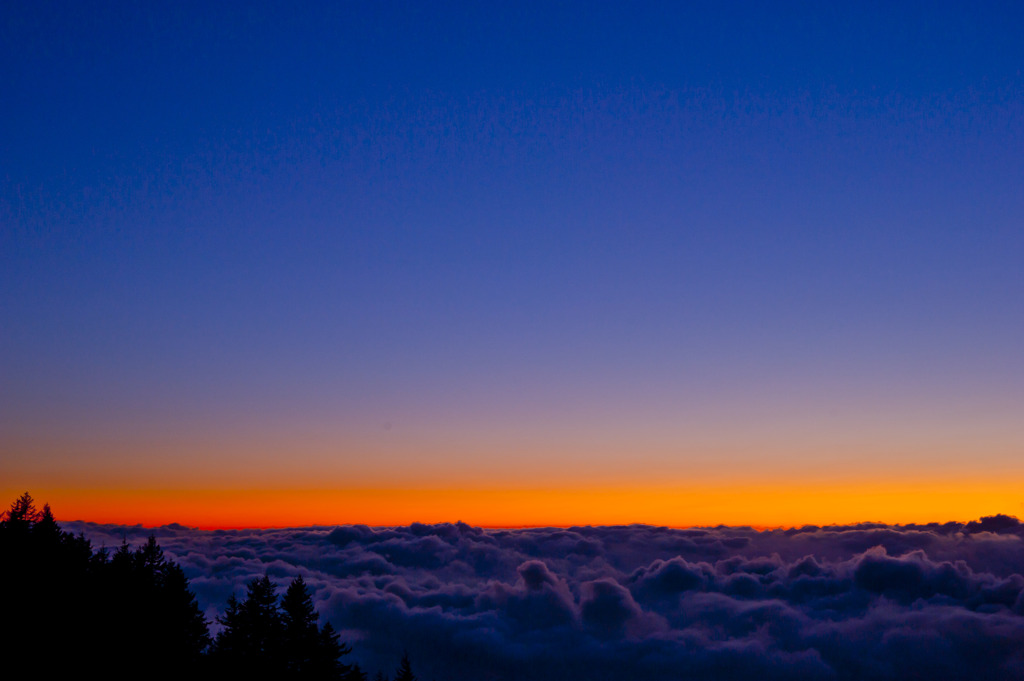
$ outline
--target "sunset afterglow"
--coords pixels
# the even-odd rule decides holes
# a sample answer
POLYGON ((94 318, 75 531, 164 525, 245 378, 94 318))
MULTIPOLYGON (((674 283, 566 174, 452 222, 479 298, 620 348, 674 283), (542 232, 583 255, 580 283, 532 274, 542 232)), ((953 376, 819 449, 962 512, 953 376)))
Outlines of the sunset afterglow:
POLYGON ((744 21, 715 7, 485 12, 343 4, 345 8, 259 6, 244 18, 201 8, 15 10, 4 52, 5 89, 0 287, 0 491, 52 501, 62 519, 223 526, 456 521, 505 526, 625 523, 782 525, 966 520, 997 512, 1018 514, 1024 501, 1024 313, 1020 122, 1019 39, 997 15, 939 11, 922 34, 908 7, 885 17, 747 6, 744 21))

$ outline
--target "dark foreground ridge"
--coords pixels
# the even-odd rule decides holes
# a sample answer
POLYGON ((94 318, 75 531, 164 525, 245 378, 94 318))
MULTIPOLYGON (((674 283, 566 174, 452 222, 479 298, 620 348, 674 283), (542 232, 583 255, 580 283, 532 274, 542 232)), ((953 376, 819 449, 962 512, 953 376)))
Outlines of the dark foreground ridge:
MULTIPOLYGON (((352 649, 339 641, 338 634, 329 622, 320 627, 309 589, 300 575, 293 579, 280 601, 269 575, 250 580, 244 600, 229 597, 214 638, 181 567, 165 557, 154 535, 133 550, 126 538, 112 555, 104 548, 94 551, 88 538, 61 530, 47 504, 40 512, 27 492, 0 516, 0 579, 3 608, 1 636, 7 667, 27 668, 35 678, 75 678, 94 670, 106 678, 210 678, 325 679, 365 681, 367 677, 358 665, 341 662, 352 649)), ((403 658, 396 681, 414 681, 408 658, 403 658)))

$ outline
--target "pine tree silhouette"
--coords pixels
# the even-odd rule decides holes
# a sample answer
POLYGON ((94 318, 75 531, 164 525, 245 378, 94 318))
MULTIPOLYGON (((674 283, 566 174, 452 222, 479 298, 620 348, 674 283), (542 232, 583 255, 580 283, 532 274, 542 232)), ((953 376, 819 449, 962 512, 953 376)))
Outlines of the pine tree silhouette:
POLYGON ((188 581, 182 569, 177 564, 169 562, 164 565, 162 583, 162 609, 166 616, 167 630, 165 634, 172 648, 178 651, 178 658, 189 665, 201 666, 203 653, 212 641, 209 634, 208 623, 200 610, 194 593, 189 589, 188 581))
POLYGON ((364 681, 365 676, 357 666, 344 665, 339 659, 350 652, 351 648, 341 643, 334 628, 328 622, 322 629, 317 626, 318 615, 313 605, 311 594, 301 576, 292 581, 278 607, 274 586, 267 575, 248 583, 246 600, 240 602, 234 595, 230 597, 223 615, 217 620, 223 627, 215 639, 211 653, 219 674, 253 674, 262 678, 269 677, 291 679, 337 679, 364 681))
POLYGON ((357 665, 352 665, 350 670, 342 678, 346 681, 368 681, 366 673, 357 665))
POLYGON ((268 575, 248 582, 247 597, 240 603, 233 595, 229 600, 224 615, 218 619, 223 628, 214 641, 212 652, 218 663, 218 669, 233 675, 249 674, 259 676, 276 677, 283 676, 286 670, 283 655, 283 624, 281 614, 277 606, 276 589, 268 575))
POLYGON ((287 669, 290 675, 295 676, 313 671, 319 661, 320 633, 317 624, 317 614, 314 608, 310 594, 303 579, 300 575, 291 582, 281 602, 284 637, 283 641, 287 669))
POLYGON ((53 515, 49 504, 45 504, 41 513, 39 514, 38 519, 31 528, 32 533, 38 543, 42 545, 50 545, 55 546, 60 544, 62 540, 62 532, 53 515))
POLYGON ((26 492, 12 503, 8 511, 3 514, 2 518, 7 532, 13 535, 26 535, 41 516, 34 504, 34 499, 26 492))
POLYGON ((410 662, 407 653, 404 653, 399 667, 395 676, 394 681, 416 681, 416 678, 412 672, 410 662))
POLYGON ((316 665, 317 677, 328 678, 350 678, 354 670, 359 668, 341 663, 340 658, 352 651, 350 647, 340 642, 338 634, 329 621, 319 632, 319 644, 316 665))
MULTIPOLYGON (((367 681, 359 666, 343 664, 340 659, 351 651, 329 622, 318 628, 318 617, 309 588, 301 577, 292 581, 279 605, 275 586, 267 574, 248 583, 245 600, 231 596, 219 621, 223 627, 211 645, 208 626, 181 567, 165 556, 154 535, 134 550, 125 538, 115 551, 93 550, 88 540, 61 530, 48 504, 39 512, 30 494, 24 493, 0 517, 0 600, 5 614, 0 619, 0 640, 40 678, 71 678, 81 675, 82 661, 93 658, 99 650, 117 649, 118 664, 107 671, 107 679, 147 677, 197 679, 234 677, 367 681)), ((403 659, 404 681, 412 679, 407 659, 403 659)))
POLYGON ((97 651, 117 647, 120 665, 108 675, 114 679, 134 675, 160 661, 160 675, 201 677, 204 650, 209 642, 207 626, 180 567, 165 558, 154 538, 134 552, 126 542, 111 556, 104 548, 94 552, 87 539, 61 531, 48 504, 38 511, 30 495, 25 493, 0 518, 0 598, 5 614, 0 620, 0 639, 20 660, 27 661, 38 678, 69 678, 81 675, 82 660, 93 658, 97 651))

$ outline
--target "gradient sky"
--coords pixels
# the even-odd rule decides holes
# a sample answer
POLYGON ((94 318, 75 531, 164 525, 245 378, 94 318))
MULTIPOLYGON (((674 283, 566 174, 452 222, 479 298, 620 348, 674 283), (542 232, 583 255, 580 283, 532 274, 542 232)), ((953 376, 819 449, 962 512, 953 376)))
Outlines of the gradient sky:
POLYGON ((64 518, 227 525, 461 520, 500 525, 603 522, 799 524, 806 522, 966 520, 993 512, 1024 514, 1024 15, 1020 3, 644 3, 410 3, 92 4, 4 3, 0 27, 0 489, 10 498, 27 488, 64 518))

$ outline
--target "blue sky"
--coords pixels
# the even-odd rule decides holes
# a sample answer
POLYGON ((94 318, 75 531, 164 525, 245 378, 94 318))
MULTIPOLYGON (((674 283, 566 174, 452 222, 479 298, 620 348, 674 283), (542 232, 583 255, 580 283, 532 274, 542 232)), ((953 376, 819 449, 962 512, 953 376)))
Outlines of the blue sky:
POLYGON ((329 450, 341 470, 380 448, 388 465, 455 470, 481 458, 544 481, 552 450, 612 472, 631 467, 678 472, 714 458, 722 475, 740 461, 799 469, 809 457, 843 472, 887 462, 918 470, 930 462, 951 475, 983 467, 1008 471, 1020 453, 1024 276, 1021 7, 1013 3, 818 4, 392 3, 106 6, 34 3, 2 9, 0 244, 0 377, 0 437, 15 478, 29 483, 68 461, 99 476, 134 457, 150 477, 180 466, 181 450, 241 451, 257 440, 287 441, 292 465, 318 470, 329 450))

